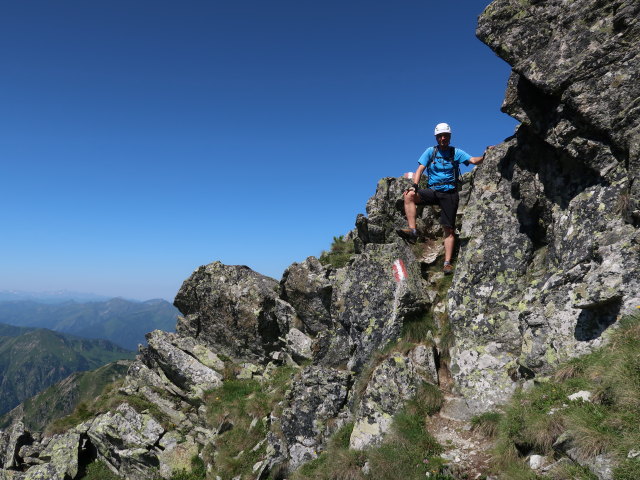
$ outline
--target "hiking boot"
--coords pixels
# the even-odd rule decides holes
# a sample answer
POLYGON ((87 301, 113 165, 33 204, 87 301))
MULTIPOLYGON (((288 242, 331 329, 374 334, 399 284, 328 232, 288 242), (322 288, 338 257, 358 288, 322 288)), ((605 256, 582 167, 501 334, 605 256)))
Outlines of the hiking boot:
POLYGON ((396 229, 396 233, 402 238, 406 240, 411 243, 415 243, 417 241, 418 237, 417 233, 412 229, 410 228, 407 228, 403 229, 396 229))
POLYGON ((454 269, 452 264, 448 263, 445 263, 443 267, 443 272, 445 275, 449 275, 452 274, 454 269))

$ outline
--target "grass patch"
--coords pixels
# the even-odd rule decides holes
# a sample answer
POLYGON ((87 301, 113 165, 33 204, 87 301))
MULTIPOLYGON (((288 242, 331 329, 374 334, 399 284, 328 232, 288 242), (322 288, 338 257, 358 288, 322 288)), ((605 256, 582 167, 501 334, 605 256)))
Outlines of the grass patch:
MULTIPOLYGON (((574 359, 559 367, 553 376, 547 381, 539 381, 530 390, 516 392, 502 413, 492 418, 474 418, 474 427, 483 428, 490 420, 492 433, 496 434, 497 439, 494 454, 494 469, 504 475, 507 471, 510 479, 529 478, 531 472, 523 463, 524 456, 531 454, 552 455, 554 442, 566 431, 579 456, 586 459, 605 453, 617 459, 616 479, 640 478, 640 461, 626 458, 640 443, 640 370, 640 314, 621 318, 619 328, 612 333, 608 344, 590 354, 574 359), (592 402, 568 401, 568 396, 581 390, 592 392, 592 402)), ((581 467, 562 473, 559 478, 589 479, 594 477, 581 467)))
POLYGON ((222 432, 216 438, 213 447, 215 454, 207 455, 206 459, 213 467, 213 479, 216 475, 222 478, 233 478, 239 475, 243 478, 252 473, 253 466, 264 457, 266 450, 265 438, 268 432, 268 426, 264 420, 282 399, 296 369, 289 367, 280 367, 272 375, 268 382, 259 382, 255 380, 230 379, 223 382, 222 386, 206 393, 204 397, 208 423, 217 428, 222 426, 222 432))
POLYGON ((170 480, 206 480, 206 466, 203 460, 199 456, 195 455, 191 460, 191 472, 184 469, 178 472, 173 473, 170 480))
POLYGON ((103 462, 99 461, 95 461, 90 464, 87 467, 85 475, 80 480, 121 480, 121 478, 112 472, 103 462))
POLYGON ((614 467, 613 475, 616 480, 635 480, 640 479, 640 459, 636 458, 632 459, 626 459, 619 464, 615 469, 614 467))
POLYGON ((334 236, 329 252, 323 251, 320 256, 319 260, 321 264, 325 266, 330 265, 336 268, 341 268, 347 265, 348 263, 355 254, 355 249, 354 242, 350 240, 346 240, 343 235, 336 237, 334 236))
POLYGON ((473 417, 471 421, 472 429, 480 433, 487 438, 495 438, 498 433, 498 427, 502 416, 503 415, 497 412, 487 412, 480 415, 473 417))
POLYGON ((409 316, 404 319, 401 336, 403 340, 415 343, 424 343, 429 346, 433 346, 433 338, 437 331, 437 329, 431 312, 422 312, 418 314, 409 316))
POLYGON ((394 417, 391 431, 380 446, 361 451, 348 449, 353 424, 346 425, 336 432, 328 444, 327 450, 316 459, 300 467, 292 476, 292 480, 396 480, 400 478, 408 480, 425 479, 428 472, 432 475, 428 478, 435 480, 453 480, 453 478, 442 473, 444 462, 437 456, 444 450, 427 431, 425 421, 427 416, 435 413, 442 403, 442 396, 436 387, 426 384, 419 389, 418 393, 407 405, 405 409, 394 417))

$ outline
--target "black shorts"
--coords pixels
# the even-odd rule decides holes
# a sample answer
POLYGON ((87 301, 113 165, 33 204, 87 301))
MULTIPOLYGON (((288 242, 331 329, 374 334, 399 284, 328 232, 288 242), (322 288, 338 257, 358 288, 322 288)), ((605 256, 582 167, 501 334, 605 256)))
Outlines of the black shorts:
POLYGON ((441 209, 440 221, 441 225, 455 229, 455 222, 459 201, 459 195, 456 188, 443 192, 430 189, 418 189, 417 194, 419 195, 420 201, 416 202, 416 205, 439 205, 441 209))

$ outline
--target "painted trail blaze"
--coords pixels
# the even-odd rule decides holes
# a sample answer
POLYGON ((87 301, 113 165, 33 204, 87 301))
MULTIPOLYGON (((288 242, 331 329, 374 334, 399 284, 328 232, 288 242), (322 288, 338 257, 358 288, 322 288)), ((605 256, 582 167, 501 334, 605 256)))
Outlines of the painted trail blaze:
POLYGON ((393 266, 393 271, 395 279, 399 282, 405 280, 407 277, 407 272, 404 263, 401 259, 398 259, 394 261, 393 266))

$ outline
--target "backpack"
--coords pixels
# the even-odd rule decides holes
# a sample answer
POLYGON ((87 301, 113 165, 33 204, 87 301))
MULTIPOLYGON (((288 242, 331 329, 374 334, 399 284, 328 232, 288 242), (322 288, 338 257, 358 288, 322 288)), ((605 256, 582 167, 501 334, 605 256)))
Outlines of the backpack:
MULTIPOLYGON (((460 179, 461 174, 459 165, 455 166, 454 164, 454 188, 458 187, 460 182, 459 177, 460 179)), ((438 151, 438 147, 437 145, 433 147, 432 153, 427 163, 426 168, 427 174, 430 166, 434 161, 438 151)), ((449 161, 453 164, 455 157, 455 147, 449 145, 449 153, 448 158, 444 158, 444 154, 443 157, 444 159, 449 161)), ((445 185, 452 183, 450 182, 442 182, 435 184, 430 184, 429 187, 445 185)))

